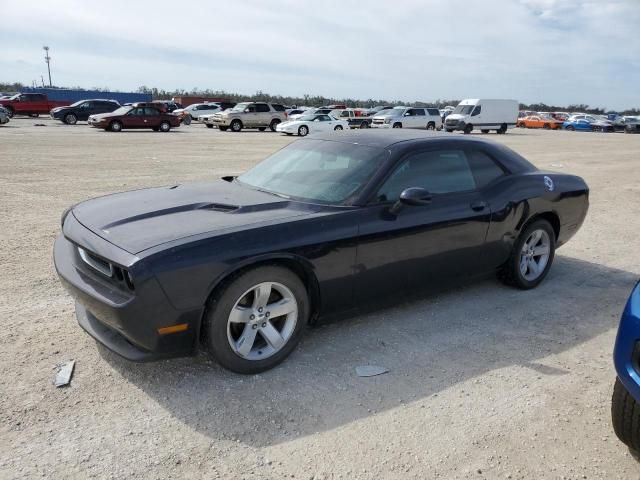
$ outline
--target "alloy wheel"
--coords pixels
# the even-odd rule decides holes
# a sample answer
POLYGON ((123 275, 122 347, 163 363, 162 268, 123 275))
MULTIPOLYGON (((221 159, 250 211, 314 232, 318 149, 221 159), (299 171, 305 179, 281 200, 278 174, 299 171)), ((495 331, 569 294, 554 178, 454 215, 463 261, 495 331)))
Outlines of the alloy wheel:
POLYGON ((548 233, 542 229, 537 229, 532 232, 524 243, 521 249, 519 266, 522 277, 528 281, 535 281, 545 271, 550 255, 550 239, 548 233))
POLYGON ((298 317, 298 306, 294 295, 290 289, 282 284, 274 282, 264 282, 256 285, 247 290, 236 302, 229 315, 227 323, 227 338, 233 352, 242 358, 249 360, 263 360, 272 356, 282 349, 290 339, 294 332, 298 317))

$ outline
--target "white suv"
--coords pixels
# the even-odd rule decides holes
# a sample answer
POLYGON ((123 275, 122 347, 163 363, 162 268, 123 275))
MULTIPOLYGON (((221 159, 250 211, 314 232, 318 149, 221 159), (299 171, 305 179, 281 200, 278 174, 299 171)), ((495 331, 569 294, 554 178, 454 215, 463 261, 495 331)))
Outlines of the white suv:
POLYGON ((421 128, 431 130, 440 130, 442 127, 442 121, 438 108, 408 107, 395 107, 392 109, 384 110, 381 115, 374 116, 372 121, 371 126, 375 128, 421 128))

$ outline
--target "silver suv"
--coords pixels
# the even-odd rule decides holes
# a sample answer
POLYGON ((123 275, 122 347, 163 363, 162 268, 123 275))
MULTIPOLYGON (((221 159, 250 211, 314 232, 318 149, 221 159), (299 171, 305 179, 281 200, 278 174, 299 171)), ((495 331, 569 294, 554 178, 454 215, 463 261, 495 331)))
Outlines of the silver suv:
POLYGON ((207 125, 217 126, 222 132, 230 129, 235 132, 239 132, 244 128, 256 128, 261 131, 265 131, 268 126, 274 133, 278 124, 286 120, 286 113, 284 107, 281 105, 258 102, 245 102, 237 104, 235 107, 208 117, 206 121, 207 125))
POLYGON ((438 108, 408 107, 401 106, 379 112, 381 113, 373 117, 371 126, 375 128, 425 128, 429 130, 441 130, 442 126, 442 121, 438 108))

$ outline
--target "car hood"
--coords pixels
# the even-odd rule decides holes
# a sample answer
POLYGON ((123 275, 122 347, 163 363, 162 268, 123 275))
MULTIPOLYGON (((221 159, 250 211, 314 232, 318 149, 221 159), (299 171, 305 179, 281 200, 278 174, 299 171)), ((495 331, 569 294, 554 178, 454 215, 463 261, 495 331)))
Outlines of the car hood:
POLYGON ((110 113, 94 114, 90 115, 91 118, 95 120, 99 120, 113 116, 120 116, 118 115, 114 115, 112 112, 110 113))
POLYGON ((86 201, 73 207, 72 213, 81 224, 106 240, 132 254, 136 254, 161 244, 201 234, 236 230, 312 213, 308 206, 220 179, 213 182, 153 188, 114 194, 86 201))

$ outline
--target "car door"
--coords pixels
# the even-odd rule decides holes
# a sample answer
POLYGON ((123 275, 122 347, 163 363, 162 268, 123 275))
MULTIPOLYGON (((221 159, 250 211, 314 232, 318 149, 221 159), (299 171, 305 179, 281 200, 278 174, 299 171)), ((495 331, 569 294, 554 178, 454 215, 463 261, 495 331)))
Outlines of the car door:
POLYGON ((242 116, 242 122, 245 127, 255 127, 257 124, 258 113, 257 112, 257 104, 249 104, 245 110, 245 112, 242 116))
POLYGON ((95 106, 96 102, 88 101, 82 104, 76 109, 76 113, 77 119, 82 121, 86 121, 90 115, 97 113, 103 113, 96 111, 95 106))
POLYGON ((317 129, 323 132, 332 131, 339 122, 332 117, 328 115, 321 115, 317 117, 318 121, 313 123, 315 128, 317 122, 317 129))
POLYGON ((257 126, 265 126, 270 124, 271 120, 271 110, 268 104, 261 103, 257 103, 256 106, 256 111, 254 125, 257 126))
POLYGON ((580 119, 575 122, 575 128, 579 130, 591 130, 591 125, 589 121, 585 119, 580 119))
POLYGON ((461 148, 429 149, 413 152, 405 156, 380 187, 364 211, 359 228, 360 233, 357 256, 355 298, 358 303, 399 291, 409 291, 440 282, 448 278, 471 275, 483 270, 482 248, 485 241, 490 219, 490 209, 477 185, 474 175, 470 168, 465 149, 461 148), (423 187, 433 195, 430 204, 422 206, 404 206, 395 216, 389 209, 398 199, 402 191, 411 187, 423 187))
POLYGON ((126 115, 122 116, 121 120, 124 128, 144 128, 146 124, 146 120, 144 111, 144 107, 136 107, 128 112, 126 115))

